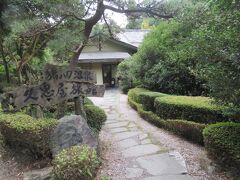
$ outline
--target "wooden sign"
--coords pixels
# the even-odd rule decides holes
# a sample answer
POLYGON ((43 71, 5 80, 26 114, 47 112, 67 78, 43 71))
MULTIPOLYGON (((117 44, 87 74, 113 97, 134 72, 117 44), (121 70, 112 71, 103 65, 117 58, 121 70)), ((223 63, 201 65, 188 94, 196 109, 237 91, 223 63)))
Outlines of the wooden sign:
POLYGON ((97 83, 96 75, 94 71, 88 70, 84 70, 77 67, 62 66, 58 66, 49 64, 47 64, 44 69, 44 80, 47 81, 62 81, 83 82, 93 83, 97 83))
POLYGON ((43 107, 47 107, 56 104, 65 100, 72 99, 81 95, 85 95, 89 97, 95 96, 97 97, 101 97, 104 95, 104 91, 105 89, 104 85, 97 85, 88 83, 70 82, 58 82, 53 84, 53 83, 45 81, 41 84, 37 86, 25 86, 21 87, 14 93, 15 97, 16 98, 13 98, 14 105, 18 107, 19 108, 21 108, 30 104, 34 104, 39 105, 43 107))
POLYGON ((47 65, 44 69, 44 81, 38 85, 32 86, 23 86, 12 92, 10 92, 12 99, 12 104, 18 108, 22 108, 23 107, 31 104, 35 105, 39 105, 43 107, 47 107, 61 102, 65 100, 72 99, 81 95, 102 97, 104 95, 105 87, 104 85, 95 85, 96 80, 96 76, 95 72, 88 70, 83 70, 79 68, 75 67, 74 68, 67 66, 63 66, 47 65))

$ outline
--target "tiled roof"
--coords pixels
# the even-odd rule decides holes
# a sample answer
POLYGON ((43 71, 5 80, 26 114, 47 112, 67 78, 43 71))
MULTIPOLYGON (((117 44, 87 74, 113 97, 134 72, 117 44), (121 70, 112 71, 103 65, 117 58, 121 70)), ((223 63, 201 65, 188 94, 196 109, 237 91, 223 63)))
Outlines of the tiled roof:
POLYGON ((126 52, 104 52, 98 51, 96 52, 85 52, 80 54, 79 59, 79 63, 83 63, 98 62, 118 62, 127 58, 131 55, 126 52))
POLYGON ((150 30, 134 29, 124 29, 124 30, 116 35, 118 40, 124 42, 128 44, 130 44, 136 47, 140 47, 139 46, 143 41, 144 37, 150 30))

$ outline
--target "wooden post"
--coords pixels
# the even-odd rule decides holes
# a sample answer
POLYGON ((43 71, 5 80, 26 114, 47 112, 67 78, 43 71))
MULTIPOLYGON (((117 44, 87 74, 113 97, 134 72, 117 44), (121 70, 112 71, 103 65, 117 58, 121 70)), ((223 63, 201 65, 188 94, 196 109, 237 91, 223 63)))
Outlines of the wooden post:
POLYGON ((64 116, 67 106, 67 101, 65 100, 66 101, 62 101, 62 102, 57 104, 56 117, 58 119, 62 118, 64 116))
POLYGON ((37 118, 43 118, 43 114, 42 107, 38 105, 31 105, 30 113, 32 117, 39 119, 37 118))
POLYGON ((78 96, 80 97, 76 97, 74 98, 75 108, 75 113, 76 115, 80 115, 84 118, 86 119, 86 114, 83 106, 83 102, 84 100, 82 96, 78 96))

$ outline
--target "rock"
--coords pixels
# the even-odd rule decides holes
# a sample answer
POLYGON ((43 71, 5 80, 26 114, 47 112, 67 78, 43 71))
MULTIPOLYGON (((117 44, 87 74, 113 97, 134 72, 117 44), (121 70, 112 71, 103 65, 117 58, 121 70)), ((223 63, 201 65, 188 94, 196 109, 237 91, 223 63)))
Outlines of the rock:
POLYGON ((50 167, 47 167, 42 169, 36 170, 34 170, 26 172, 23 175, 23 180, 46 180, 50 179, 52 174, 52 169, 54 168, 50 167))
POLYGON ((66 116, 60 119, 58 124, 54 130, 51 136, 51 151, 53 155, 54 156, 62 150, 66 148, 68 148, 75 145, 86 144, 93 148, 97 149, 98 141, 97 142, 97 137, 94 136, 86 121, 82 116, 78 115, 72 115, 70 116, 66 116))

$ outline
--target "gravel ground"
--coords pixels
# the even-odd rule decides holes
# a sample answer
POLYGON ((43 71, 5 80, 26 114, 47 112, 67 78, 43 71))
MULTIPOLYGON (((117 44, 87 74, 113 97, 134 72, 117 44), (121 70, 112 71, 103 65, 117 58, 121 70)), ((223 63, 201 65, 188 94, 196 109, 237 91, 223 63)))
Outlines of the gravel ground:
POLYGON ((99 136, 100 151, 100 155, 102 163, 102 164, 98 171, 97 179, 100 180, 104 177, 107 178, 114 176, 115 177, 122 177, 123 180, 125 176, 125 168, 127 165, 127 161, 122 155, 118 149, 117 145, 111 139, 111 135, 105 131, 103 130, 102 130, 99 136))

